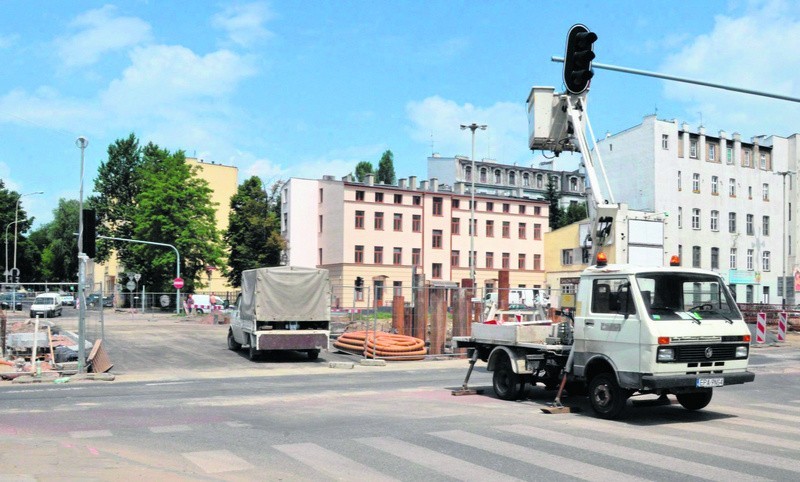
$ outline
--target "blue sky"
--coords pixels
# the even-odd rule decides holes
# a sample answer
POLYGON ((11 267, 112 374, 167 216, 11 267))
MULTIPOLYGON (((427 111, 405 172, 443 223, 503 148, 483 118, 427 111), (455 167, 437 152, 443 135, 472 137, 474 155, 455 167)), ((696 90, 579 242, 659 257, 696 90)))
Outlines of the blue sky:
MULTIPOLYGON (((59 198, 78 199, 80 183, 80 152, 74 141, 81 134, 89 139, 85 162, 84 193, 88 195, 108 144, 133 132, 142 140, 207 160, 239 167, 240 181, 254 174, 268 182, 293 177, 344 176, 361 160, 376 163, 385 149, 393 150, 397 177, 426 176, 426 158, 434 151, 446 156, 471 154, 470 134, 458 124, 476 122, 490 126, 476 134, 476 157, 524 165, 538 162, 538 155, 528 151, 525 104, 531 85, 551 85, 562 91, 561 65, 550 61, 551 56, 563 56, 566 33, 573 23, 583 23, 598 34, 596 61, 800 97, 800 56, 793 53, 800 40, 800 13, 793 2, 708 0, 700 2, 612 1, 537 2, 533 1, 300 1, 228 2, 127 0, 123 2, 2 0, 0 9, 0 135, 0 176, 8 187, 22 193, 46 191, 23 199, 23 207, 41 223, 50 221, 59 198)), ((589 96, 589 114, 596 136, 628 129, 649 114, 707 127, 708 132, 740 132, 744 138, 762 134, 790 135, 799 131, 800 108, 795 104, 597 69, 589 96)), ((576 160, 562 154, 555 167, 575 168, 576 160)))

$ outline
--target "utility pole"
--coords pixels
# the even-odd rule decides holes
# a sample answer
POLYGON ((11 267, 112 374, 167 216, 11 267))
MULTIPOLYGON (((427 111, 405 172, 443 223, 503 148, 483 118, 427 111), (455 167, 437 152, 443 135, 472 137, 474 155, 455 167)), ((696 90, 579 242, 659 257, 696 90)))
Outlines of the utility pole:
POLYGON ((483 130, 487 130, 487 125, 480 125, 473 123, 469 125, 460 125, 461 130, 471 129, 471 135, 472 150, 471 157, 471 190, 470 213, 470 224, 469 228, 470 236, 470 251, 468 255, 470 270, 470 278, 472 282, 472 288, 474 291, 476 287, 475 278, 475 263, 474 248, 475 226, 475 179, 476 175, 475 158, 475 131, 478 129, 483 130))
POLYGON ((80 178, 79 205, 78 253, 79 272, 78 301, 79 304, 78 351, 78 372, 82 374, 85 370, 85 319, 86 315, 85 308, 85 289, 86 261, 87 257, 84 251, 83 234, 83 190, 84 168, 84 156, 85 150, 88 145, 88 141, 85 137, 81 136, 76 139, 76 145, 81 151, 80 178))

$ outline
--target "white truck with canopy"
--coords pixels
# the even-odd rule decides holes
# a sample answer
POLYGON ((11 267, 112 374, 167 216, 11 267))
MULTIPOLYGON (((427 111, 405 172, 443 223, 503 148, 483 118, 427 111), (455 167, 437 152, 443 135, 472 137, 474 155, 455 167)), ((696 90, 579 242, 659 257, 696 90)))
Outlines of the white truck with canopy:
POLYGON ((287 350, 304 351, 312 361, 318 357, 322 349, 328 349, 330 336, 330 303, 331 289, 328 270, 312 268, 283 266, 246 270, 242 272, 241 292, 235 303, 227 336, 228 349, 237 351, 247 344, 249 359, 256 360, 263 351, 287 350))

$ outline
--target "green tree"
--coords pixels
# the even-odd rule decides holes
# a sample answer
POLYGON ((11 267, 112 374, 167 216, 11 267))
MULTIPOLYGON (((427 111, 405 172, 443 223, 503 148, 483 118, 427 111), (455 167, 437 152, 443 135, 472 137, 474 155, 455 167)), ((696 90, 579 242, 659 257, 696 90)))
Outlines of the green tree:
POLYGON ((370 162, 366 161, 360 161, 356 166, 355 171, 355 175, 358 182, 364 182, 367 174, 372 174, 374 171, 373 166, 370 162))
POLYGON ((559 228, 586 219, 588 216, 586 203, 571 203, 566 210, 562 209, 561 212, 561 218, 559 222, 559 228))
MULTIPOLYGON (((74 234, 79 226, 79 200, 68 200, 61 198, 53 212, 53 220, 45 226, 44 232, 46 244, 42 248, 41 254, 42 274, 46 275, 46 280, 56 282, 76 282, 78 277, 78 253, 77 238, 74 234)), ((42 236, 38 232, 36 236, 42 236)))
POLYGON ((549 226, 552 231, 561 227, 560 223, 561 219, 561 208, 559 204, 561 196, 560 192, 557 190, 555 182, 555 176, 548 176, 548 181, 546 187, 547 190, 545 196, 545 200, 547 200, 549 204, 549 226))
POLYGON ((376 182, 391 185, 396 184, 396 176, 393 164, 393 154, 391 150, 386 150, 383 154, 380 160, 376 178, 376 182))
POLYGON ((280 262, 281 253, 286 247, 285 239, 280 235, 279 200, 278 195, 282 182, 274 182, 269 193, 263 188, 261 180, 254 176, 242 182, 230 203, 229 225, 224 237, 230 253, 228 263, 230 270, 225 274, 229 282, 234 287, 241 287, 241 274, 243 270, 264 267, 277 266, 280 262))
MULTIPOLYGON (((108 160, 100 164, 94 183, 94 191, 98 194, 89 198, 87 204, 96 210, 98 222, 97 231, 98 235, 128 239, 132 239, 134 228, 133 220, 136 209, 135 201, 141 190, 141 168, 144 162, 138 140, 132 132, 127 138, 117 140, 107 147, 108 160)), ((96 260, 100 262, 107 261, 111 253, 115 252, 118 258, 124 259, 132 245, 126 242, 106 240, 98 242, 96 260)))
MULTIPOLYGON (((181 261, 181 274, 185 281, 185 290, 189 292, 204 286, 203 279, 207 267, 212 266, 225 271, 223 259, 224 253, 219 231, 215 228, 215 207, 210 198, 211 192, 207 182, 195 176, 194 168, 187 164, 182 150, 172 153, 151 143, 142 149, 142 164, 138 173, 141 189, 134 201, 136 207, 133 217, 132 239, 170 244, 179 250, 181 261)), ((126 267, 140 273, 143 281, 152 290, 172 290, 171 280, 175 277, 175 252, 167 247, 142 244, 131 244, 129 248, 131 254, 122 259, 126 267)))
MULTIPOLYGON (((17 250, 16 265, 19 270, 19 276, 21 281, 31 281, 38 278, 39 250, 25 235, 30 229, 35 217, 28 218, 24 205, 25 200, 18 192, 7 189, 4 181, 0 178, 0 227, 3 237, 2 241, 8 254, 8 266, 4 266, 6 262, 5 253, 0 261, 4 265, 2 274, 14 267, 14 249, 15 239, 14 234, 16 228, 16 246, 17 250), (15 218, 19 220, 15 227, 15 218)), ((4 277, 0 278, 5 281, 4 277)))

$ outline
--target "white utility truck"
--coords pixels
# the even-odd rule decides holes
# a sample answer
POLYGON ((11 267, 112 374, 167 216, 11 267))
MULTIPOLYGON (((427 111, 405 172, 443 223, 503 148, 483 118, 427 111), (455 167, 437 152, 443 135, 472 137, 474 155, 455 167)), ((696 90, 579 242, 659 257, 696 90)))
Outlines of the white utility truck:
POLYGON ((317 358, 322 349, 328 349, 330 336, 330 303, 331 289, 328 270, 302 267, 281 266, 277 267, 246 270, 242 272, 241 292, 235 303, 227 336, 228 349, 239 351, 244 344, 249 347, 248 357, 255 361, 263 351, 288 350, 304 351, 312 361, 317 358))
MULTIPOLYGON (((477 358, 487 363, 487 369, 493 373, 493 388, 498 398, 511 400, 522 396, 526 384, 542 383, 548 388, 559 388, 554 405, 560 406, 561 391, 566 386, 571 395, 587 393, 594 412, 602 418, 615 418, 621 415, 631 395, 646 394, 658 395, 663 402, 671 393, 682 406, 690 410, 702 409, 710 402, 714 388, 754 381, 754 373, 747 371, 751 334, 725 282, 716 272, 682 267, 676 256, 664 267, 663 243, 643 243, 635 260, 628 255, 632 215, 625 205, 615 203, 597 148, 589 150, 585 130, 591 130, 586 113, 586 82, 578 92, 570 87, 565 66, 566 94, 555 94, 553 87, 534 87, 528 99, 529 125, 529 147, 559 153, 564 150, 581 151, 588 181, 587 195, 591 226, 586 239, 581 240, 583 248, 590 249, 596 262, 580 274, 573 310, 565 311, 560 323, 539 320, 493 324, 473 323, 471 335, 453 338, 455 348, 467 348, 472 360, 461 393, 470 393, 467 384, 477 358), (599 184, 598 173, 604 178, 605 186, 599 184), (601 188, 605 188, 608 199, 601 196, 601 188)), ((575 26, 572 31, 589 32, 582 26, 575 26)))

